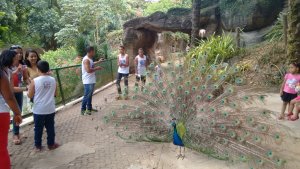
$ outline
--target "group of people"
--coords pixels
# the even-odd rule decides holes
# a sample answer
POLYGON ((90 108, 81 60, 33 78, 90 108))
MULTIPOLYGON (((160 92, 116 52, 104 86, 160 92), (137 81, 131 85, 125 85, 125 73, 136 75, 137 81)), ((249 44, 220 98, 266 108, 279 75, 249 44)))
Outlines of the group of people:
POLYGON ((0 57, 0 165, 2 169, 10 169, 10 163, 9 154, 7 149, 8 141, 8 135, 10 124, 10 110, 13 110, 13 142, 16 146, 21 144, 20 128, 19 126, 22 121, 22 114, 23 94, 26 90, 28 96, 33 104, 32 110, 34 118, 34 143, 36 151, 42 151, 42 136, 44 127, 46 128, 48 137, 47 138, 47 144, 50 151, 60 146, 55 141, 55 131, 54 127, 55 105, 56 85, 55 78, 51 77, 49 63, 41 60, 38 53, 34 50, 27 50, 24 58, 22 47, 17 45, 14 45, 9 49, 2 51, 0 57))
POLYGON ((282 120, 286 118, 291 121, 299 120, 300 104, 300 63, 290 63, 288 73, 285 75, 284 80, 281 86, 280 91, 280 95, 283 102, 282 109, 280 114, 278 118, 280 120, 282 120), (288 109, 287 113, 285 113, 287 107, 289 108, 288 109))
MULTIPOLYGON (((95 54, 95 49, 91 46, 87 48, 87 55, 83 57, 82 64, 82 79, 84 87, 84 95, 82 103, 81 112, 82 115, 86 114, 90 115, 93 112, 98 111, 92 107, 92 97, 96 81, 96 74, 95 72, 103 68, 95 65, 105 60, 102 59, 98 61, 94 62, 93 58, 95 54)), ((119 54, 117 60, 118 67, 118 71, 116 83, 118 95, 116 98, 118 100, 122 99, 128 100, 128 79, 130 71, 130 61, 128 54, 126 54, 125 47, 120 45, 119 50, 119 54), (121 82, 122 77, 124 80, 124 93, 122 93, 121 82)), ((147 66, 149 65, 147 57, 144 53, 144 49, 140 48, 137 55, 134 60, 135 66, 135 73, 136 79, 135 86, 138 87, 140 82, 142 83, 141 89, 142 91, 144 86, 146 82, 147 66)), ((157 71, 160 71, 160 64, 156 66, 157 71)))

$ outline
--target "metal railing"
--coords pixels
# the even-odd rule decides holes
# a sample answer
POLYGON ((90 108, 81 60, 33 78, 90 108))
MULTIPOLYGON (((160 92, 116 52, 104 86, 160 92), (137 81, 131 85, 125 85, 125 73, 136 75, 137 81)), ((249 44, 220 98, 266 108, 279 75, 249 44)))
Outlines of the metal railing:
MULTIPOLYGON (((83 87, 81 75, 81 63, 80 65, 76 65, 70 66, 51 69, 52 71, 52 76, 55 77, 58 87, 58 93, 56 97, 56 106, 64 105, 73 100, 80 98, 83 94, 83 87)), ((98 64, 96 64, 104 68, 101 70, 96 72, 97 81, 95 87, 96 89, 101 87, 115 80, 117 72, 117 59, 108 59, 98 64)), ((32 114, 31 109, 31 104, 27 98, 26 100, 26 95, 24 95, 24 101, 22 115, 23 117, 27 117, 31 115, 32 114)))

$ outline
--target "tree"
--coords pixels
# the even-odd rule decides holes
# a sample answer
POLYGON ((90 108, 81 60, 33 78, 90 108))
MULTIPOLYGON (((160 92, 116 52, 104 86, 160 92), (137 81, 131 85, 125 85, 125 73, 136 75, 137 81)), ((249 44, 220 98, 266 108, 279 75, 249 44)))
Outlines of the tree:
POLYGON ((193 0, 192 11, 192 24, 191 41, 191 46, 194 47, 199 36, 200 22, 200 12, 201 4, 201 0, 193 0))
POLYGON ((288 33, 289 35, 288 50, 288 54, 289 56, 292 60, 300 62, 300 0, 289 0, 289 29, 288 33))
POLYGON ((5 13, 0 11, 0 47, 4 45, 4 41, 2 40, 5 32, 7 32, 9 28, 5 25, 2 25, 1 22, 2 18, 4 17, 5 13))
POLYGON ((158 11, 165 12, 167 12, 169 9, 178 7, 185 8, 190 8, 192 4, 191 5, 191 0, 161 0, 157 2, 148 2, 146 5, 146 7, 144 13, 146 15, 150 15, 158 11))
POLYGON ((41 39, 43 46, 46 50, 51 49, 56 49, 57 47, 57 42, 55 39, 55 33, 59 31, 61 28, 60 20, 60 16, 56 8, 53 7, 52 4, 45 0, 41 1, 36 1, 33 5, 29 15, 29 20, 28 20, 30 32, 33 33, 38 34, 41 39))

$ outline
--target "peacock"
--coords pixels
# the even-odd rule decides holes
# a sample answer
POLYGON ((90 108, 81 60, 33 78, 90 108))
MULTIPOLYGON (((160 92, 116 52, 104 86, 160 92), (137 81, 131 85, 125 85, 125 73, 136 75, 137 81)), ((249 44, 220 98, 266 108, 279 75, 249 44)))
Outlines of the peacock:
MULTIPOLYGON (((164 75, 159 81, 155 81, 157 75, 154 62, 149 65, 147 75, 147 82, 142 91, 138 87, 130 88, 130 99, 125 101, 120 101, 114 102, 109 106, 109 110, 103 119, 108 125, 112 125, 116 130, 116 135, 124 139, 136 141, 167 142, 172 142, 181 148, 188 148, 208 155, 221 160, 227 160, 231 162, 239 162, 246 163, 251 169, 258 168, 265 168, 269 169, 284 168, 286 162, 276 150, 284 141, 284 132, 275 119, 271 117, 272 112, 255 107, 255 103, 264 102, 266 96, 254 90, 256 88, 245 87, 245 82, 239 73, 239 68, 233 65, 223 63, 208 65, 204 56, 202 61, 193 59, 175 58, 161 66, 164 75)), ((180 148, 180 154, 177 156, 184 158, 180 148)))

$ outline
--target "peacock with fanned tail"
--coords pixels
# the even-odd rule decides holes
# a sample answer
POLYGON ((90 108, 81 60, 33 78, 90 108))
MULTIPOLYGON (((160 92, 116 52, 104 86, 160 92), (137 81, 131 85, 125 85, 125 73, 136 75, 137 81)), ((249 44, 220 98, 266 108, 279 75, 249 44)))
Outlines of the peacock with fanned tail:
MULTIPOLYGON (((111 111, 104 117, 104 121, 108 124, 112 124, 116 129, 116 134, 123 139, 138 141, 172 142, 176 145, 189 148, 209 155, 218 159, 226 160, 234 162, 245 162, 252 168, 266 168, 270 169, 277 168, 284 168, 286 161, 280 157, 280 152, 276 152, 277 147, 283 142, 283 133, 281 128, 271 116, 271 112, 254 107, 256 102, 264 102, 265 96, 255 91, 251 88, 245 88, 242 84, 244 83, 243 79, 237 76, 238 68, 224 64, 210 65, 206 65, 204 60, 199 63, 195 60, 185 60, 182 64, 179 58, 174 61, 166 63, 161 67, 164 74, 160 81, 155 81, 157 74, 155 73, 154 64, 150 64, 147 76, 148 83, 144 87, 143 91, 136 87, 131 92, 130 100, 114 102, 110 107, 111 111)), ((180 151, 179 156, 185 157, 180 151)))

